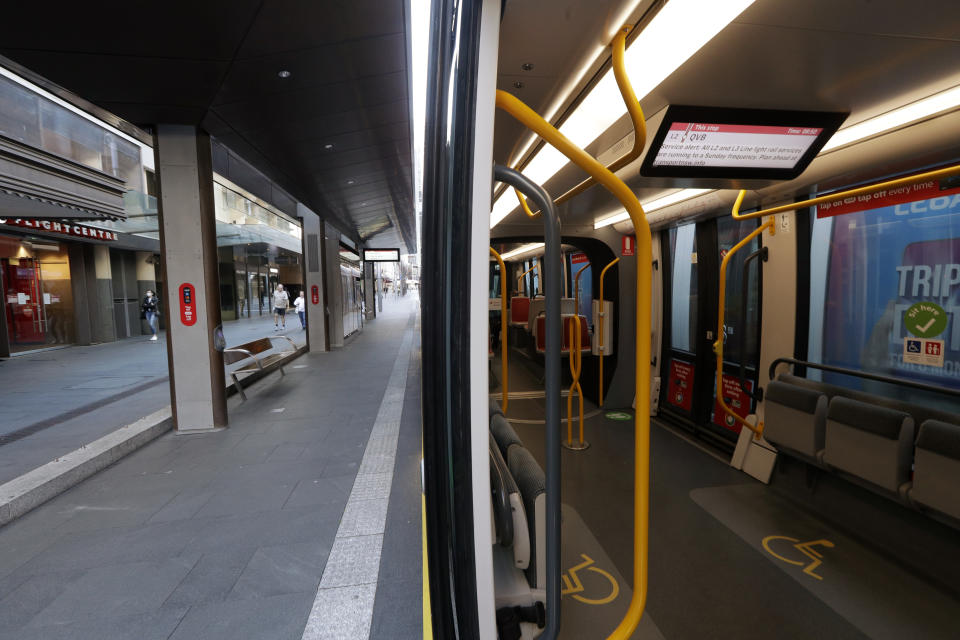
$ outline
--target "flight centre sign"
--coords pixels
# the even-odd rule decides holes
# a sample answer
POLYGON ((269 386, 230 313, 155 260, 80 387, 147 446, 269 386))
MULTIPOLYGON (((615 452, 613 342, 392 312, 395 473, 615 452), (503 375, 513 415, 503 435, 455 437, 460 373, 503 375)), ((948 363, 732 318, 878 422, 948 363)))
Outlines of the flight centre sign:
POLYGON ((0 225, 24 228, 54 234, 72 236, 104 241, 116 241, 118 237, 117 233, 110 231, 64 221, 56 221, 44 219, 8 219, 0 218, 0 225))

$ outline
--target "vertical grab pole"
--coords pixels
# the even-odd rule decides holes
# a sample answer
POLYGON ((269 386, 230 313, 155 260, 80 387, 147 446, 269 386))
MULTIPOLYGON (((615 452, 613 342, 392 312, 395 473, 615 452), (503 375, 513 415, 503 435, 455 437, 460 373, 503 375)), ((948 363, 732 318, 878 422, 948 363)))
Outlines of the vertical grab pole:
POLYGON ((508 357, 507 334, 507 307, 506 272, 505 264, 499 253, 491 247, 490 250, 491 255, 497 260, 500 270, 501 276, 500 280, 501 284, 501 353, 502 365, 501 369, 502 377, 502 411, 506 414, 508 406, 509 393, 508 382, 508 357))
POLYGON ((560 630, 560 599, 561 595, 560 574, 560 503, 560 458, 561 437, 560 433, 561 335, 562 330, 560 312, 560 256, 561 252, 560 223, 552 200, 544 189, 515 170, 495 164, 494 175, 496 180, 518 189, 539 205, 544 223, 545 248, 544 259, 547 276, 540 275, 545 287, 546 308, 545 329, 545 374, 546 488, 546 626, 541 637, 545 640, 555 640, 560 630))
POLYGON ((599 295, 598 314, 600 319, 598 331, 598 339, 600 350, 598 366, 599 378, 598 406, 602 408, 604 400, 604 377, 603 372, 604 354, 606 349, 604 333, 605 318, 604 281, 607 271, 613 266, 619 262, 620 258, 616 258, 606 265, 602 271, 600 277, 600 288, 599 295))
POLYGON ((580 298, 580 290, 579 283, 581 274, 591 264, 589 263, 580 268, 575 277, 575 312, 574 317, 570 319, 570 365, 572 381, 568 395, 567 409, 568 435, 564 448, 575 451, 584 450, 590 446, 584 439, 584 403, 582 389, 579 380, 582 369, 582 347, 579 318, 580 298), (579 406, 579 439, 577 445, 572 442, 572 399, 575 390, 578 394, 579 406))

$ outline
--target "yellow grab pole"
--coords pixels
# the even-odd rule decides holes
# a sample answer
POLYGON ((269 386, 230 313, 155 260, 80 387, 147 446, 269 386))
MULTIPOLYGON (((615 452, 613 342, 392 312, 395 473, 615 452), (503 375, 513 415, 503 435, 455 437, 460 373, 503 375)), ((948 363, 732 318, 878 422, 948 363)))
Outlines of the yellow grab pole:
MULTIPOLYGON (((721 263, 719 275, 719 297, 717 339, 712 346, 716 356, 716 395, 719 406, 730 417, 753 432, 758 438, 762 432, 763 424, 753 425, 733 411, 726 403, 723 392, 723 353, 725 314, 726 273, 730 261, 737 252, 747 245, 756 237, 762 234, 764 230, 769 230, 772 236, 775 232, 775 219, 772 217, 749 234, 726 253, 721 263)), ((735 210, 741 204, 745 191, 741 191, 734 206, 735 210)), ((747 295, 746 291, 741 295, 747 295)))
POLYGON ((744 214, 738 213, 745 191, 741 191, 731 215, 734 219, 741 220, 763 217, 783 212, 796 210, 820 204, 842 200, 847 198, 876 193, 876 192, 926 181, 931 181, 960 174, 960 164, 949 167, 882 182, 866 186, 842 191, 802 201, 744 214))
POLYGON ((532 218, 538 215, 532 211, 526 201, 522 194, 516 189, 513 189, 521 205, 523 210, 527 216, 532 218))
POLYGON ((501 346, 502 372, 502 410, 506 415, 508 404, 508 397, 509 393, 508 382, 508 358, 507 335, 507 301, 506 278, 506 269, 505 264, 499 253, 491 247, 490 250, 491 255, 495 257, 499 265, 501 276, 501 346))
POLYGON ((575 313, 570 322, 570 365, 572 381, 568 395, 568 438, 565 447, 572 450, 582 450, 587 448, 583 435, 584 428, 583 424, 584 404, 581 386, 579 380, 582 369, 582 361, 579 319, 580 288, 579 283, 580 277, 584 271, 591 264, 587 263, 579 269, 574 279, 575 287, 575 313), (578 445, 574 445, 572 441, 572 399, 574 391, 578 393, 579 409, 579 440, 578 445))
MULTIPOLYGON (((536 268, 541 273, 542 278, 542 272, 539 268, 540 266, 539 261, 538 263, 533 265, 533 266, 518 277, 518 293, 519 291, 524 277, 536 268)), ((534 296, 536 295, 536 291, 534 289, 534 296)))
POLYGON ((624 640, 630 637, 642 618, 648 591, 649 512, 650 362, 650 343, 652 271, 652 238, 650 228, 640 203, 630 188, 599 162, 574 144, 522 101, 499 89, 496 93, 496 104, 547 141, 576 164, 594 177, 616 197, 624 207, 633 223, 637 237, 635 392, 637 405, 635 413, 634 520, 633 596, 624 617, 609 637, 612 640, 624 640))
POLYGON ((605 347, 604 338, 605 311, 604 302, 604 279, 607 272, 610 268, 619 262, 620 258, 616 258, 605 266, 600 275, 600 288, 599 295, 598 314, 600 319, 598 331, 598 339, 600 350, 598 366, 599 374, 599 383, 598 404, 602 409, 604 396, 604 383, 603 368, 605 347))

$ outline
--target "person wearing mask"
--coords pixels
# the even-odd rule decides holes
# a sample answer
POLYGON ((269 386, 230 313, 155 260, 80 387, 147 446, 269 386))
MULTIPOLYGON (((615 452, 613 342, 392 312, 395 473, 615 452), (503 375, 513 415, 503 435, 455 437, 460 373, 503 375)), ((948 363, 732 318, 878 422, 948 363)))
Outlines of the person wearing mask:
POLYGON ((306 328, 305 313, 305 301, 304 296, 302 290, 296 299, 295 298, 294 305, 295 309, 300 321, 302 330, 306 328))
POLYGON ((274 316, 275 324, 275 330, 280 329, 279 322, 285 330, 285 312, 289 305, 289 297, 282 284, 278 284, 273 295, 274 316))
POLYGON ((158 341, 157 330, 158 302, 157 298, 152 290, 147 290, 141 306, 143 318, 147 320, 152 336, 149 341, 158 341))

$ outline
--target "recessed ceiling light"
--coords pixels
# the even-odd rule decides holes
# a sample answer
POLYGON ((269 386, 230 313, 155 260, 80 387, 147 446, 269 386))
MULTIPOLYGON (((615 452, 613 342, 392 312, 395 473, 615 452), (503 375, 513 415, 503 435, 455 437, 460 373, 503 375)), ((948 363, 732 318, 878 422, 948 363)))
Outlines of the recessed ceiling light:
POLYGON ((356 182, 355 181, 351 179, 352 180, 347 180, 346 183, 348 185, 352 185, 356 182))
POLYGON ((332 143, 328 143, 324 145, 324 147, 326 150, 330 150, 334 148, 334 146, 332 143))
POLYGON ((286 70, 282 70, 278 72, 278 76, 283 79, 289 78, 292 75, 290 71, 286 70))
POLYGON ((521 66, 522 70, 526 71, 530 71, 534 69, 534 64, 532 63, 523 63, 521 66))
POLYGON ((513 86, 517 89, 521 89, 525 86, 524 82, 520 81, 513 82, 513 86))
POLYGON ((366 206, 367 204, 367 202, 362 202, 361 201, 360 206, 366 206))

